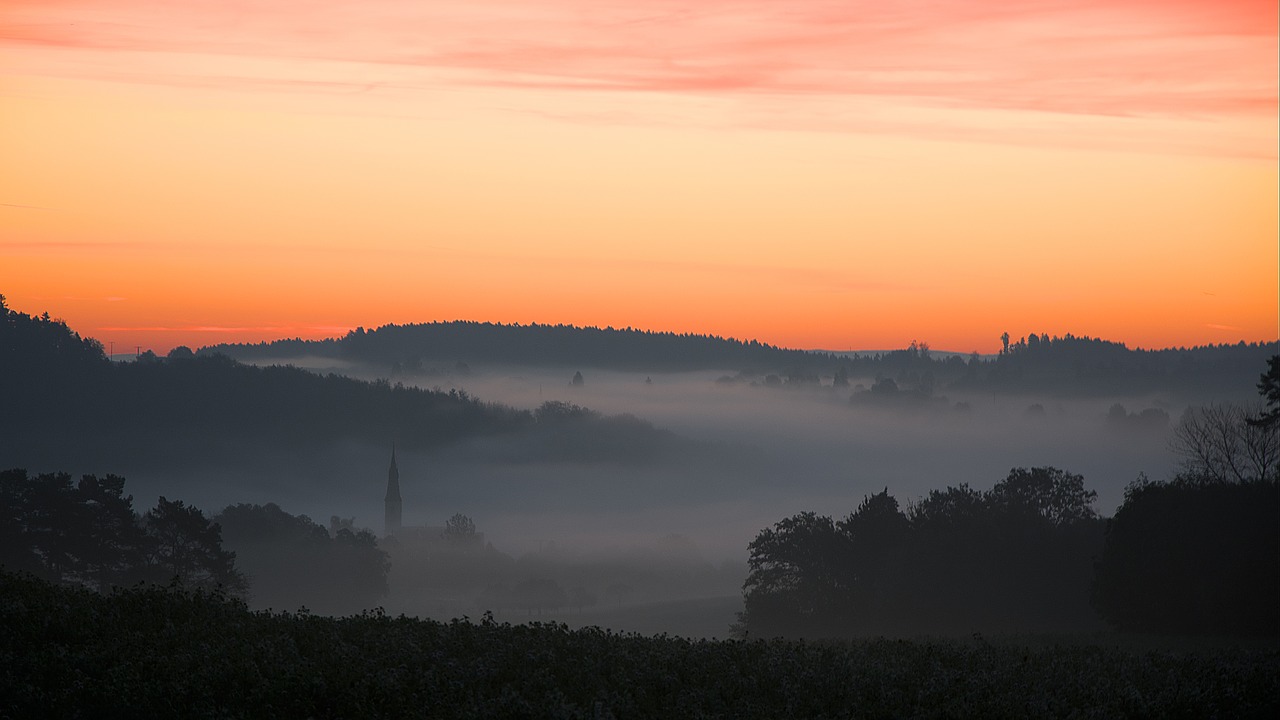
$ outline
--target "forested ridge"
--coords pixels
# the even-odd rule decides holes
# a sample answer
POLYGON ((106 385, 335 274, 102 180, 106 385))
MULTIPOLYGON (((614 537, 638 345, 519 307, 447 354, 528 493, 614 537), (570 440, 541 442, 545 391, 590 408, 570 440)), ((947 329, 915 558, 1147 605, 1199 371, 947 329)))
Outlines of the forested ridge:
POLYGON ((150 455, 187 452, 193 445, 238 453, 246 444, 298 448, 354 441, 384 446, 393 440, 408 448, 436 447, 470 437, 520 434, 533 439, 532 452, 552 458, 633 461, 646 459, 674 437, 631 415, 609 417, 566 403, 547 403, 533 412, 473 398, 464 391, 429 390, 381 380, 368 382, 334 374, 320 375, 289 366, 261 367, 243 364, 221 354, 196 355, 182 347, 163 358, 147 352, 132 362, 110 362, 98 340, 81 337, 64 323, 48 316, 35 317, 6 308, 0 295, 0 393, 8 407, 22 410, 0 414, 0 428, 11 443, 42 442, 74 435, 76 450, 93 447, 132 448, 150 455))
POLYGON ((340 338, 313 341, 283 340, 253 344, 227 344, 204 348, 202 352, 221 352, 245 360, 268 358, 317 356, 364 362, 389 367, 394 364, 407 373, 431 369, 422 363, 459 361, 472 363, 595 367, 645 371, 741 368, 764 370, 787 365, 807 366, 813 354, 750 341, 701 334, 540 324, 527 325, 456 321, 398 325, 392 323, 369 331, 359 327, 340 338))
POLYGON ((246 361, 319 358, 362 363, 388 374, 407 376, 441 374, 472 365, 516 365, 586 367, 644 372, 707 370, 735 371, 752 378, 773 374, 787 384, 839 384, 848 377, 890 377, 906 389, 1047 392, 1057 394, 1138 394, 1161 391, 1196 391, 1209 393, 1235 387, 1280 347, 1280 343, 1243 343, 1167 349, 1131 349, 1121 343, 1069 334, 1057 336, 1034 332, 1016 340, 1005 334, 1000 352, 991 356, 935 353, 922 341, 900 350, 864 353, 837 353, 786 349, 762 343, 707 335, 561 325, 516 325, 457 321, 358 328, 341 337, 322 340, 281 340, 251 344, 224 344, 201 349, 200 354, 222 353, 246 361))

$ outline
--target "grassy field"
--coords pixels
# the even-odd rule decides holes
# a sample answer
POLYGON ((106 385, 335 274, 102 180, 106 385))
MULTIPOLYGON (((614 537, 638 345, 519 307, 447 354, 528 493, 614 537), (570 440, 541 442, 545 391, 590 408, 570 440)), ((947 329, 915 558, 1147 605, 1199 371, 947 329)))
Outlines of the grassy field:
POLYGON ((1148 717, 1272 717, 1280 707, 1280 651, 1272 641, 1231 646, 1201 641, 1160 645, 1144 638, 1110 643, 1104 637, 1056 639, 870 640, 834 643, 771 641, 692 641, 666 636, 649 637, 555 624, 514 625, 490 621, 441 623, 372 613, 344 618, 250 612, 236 601, 168 589, 138 589, 105 596, 0 574, 0 717, 373 717, 476 718, 709 717, 737 718, 1148 717))

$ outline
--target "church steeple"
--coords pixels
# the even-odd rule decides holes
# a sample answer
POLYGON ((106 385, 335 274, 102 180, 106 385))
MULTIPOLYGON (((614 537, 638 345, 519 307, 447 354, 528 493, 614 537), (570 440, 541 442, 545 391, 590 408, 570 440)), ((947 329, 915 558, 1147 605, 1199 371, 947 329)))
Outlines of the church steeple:
POLYGON ((385 499, 384 535, 389 536, 396 535, 401 530, 401 498, 399 484, 399 473, 396 462, 395 447, 393 442, 390 466, 388 472, 388 481, 385 499))

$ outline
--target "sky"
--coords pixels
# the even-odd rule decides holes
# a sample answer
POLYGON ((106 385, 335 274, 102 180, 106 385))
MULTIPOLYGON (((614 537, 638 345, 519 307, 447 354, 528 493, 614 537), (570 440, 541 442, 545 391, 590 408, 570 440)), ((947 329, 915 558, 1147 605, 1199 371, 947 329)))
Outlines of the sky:
POLYGON ((887 350, 920 340, 939 350, 992 352, 1007 332, 1089 335, 1149 348, 1277 339, 1277 3, 1273 0, 782 1, 674 0, 271 0, 1 0, 0 5, 0 290, 13 310, 56 316, 120 352, 290 337, 327 338, 359 326, 455 319, 626 327, 712 334, 802 348, 887 350))

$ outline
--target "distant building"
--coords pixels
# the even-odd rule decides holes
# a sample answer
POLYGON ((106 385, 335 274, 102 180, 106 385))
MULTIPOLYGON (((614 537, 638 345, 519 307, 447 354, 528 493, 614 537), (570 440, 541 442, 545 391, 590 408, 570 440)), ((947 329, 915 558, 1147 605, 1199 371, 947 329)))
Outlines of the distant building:
POLYGON ((396 461, 395 447, 393 443, 390 466, 388 472, 388 482, 386 494, 384 501, 385 506, 384 523, 384 536, 400 536, 402 529, 402 501, 399 484, 399 473, 396 461))
MULTIPOLYGON (((399 482, 400 478, 395 449, 393 443, 388 476, 387 488, 384 500, 384 537, 393 538, 400 544, 426 546, 446 541, 446 526, 404 526, 402 520, 402 499, 399 482)), ((478 545, 483 545, 484 539, 483 533, 475 533, 467 540, 478 545)))

